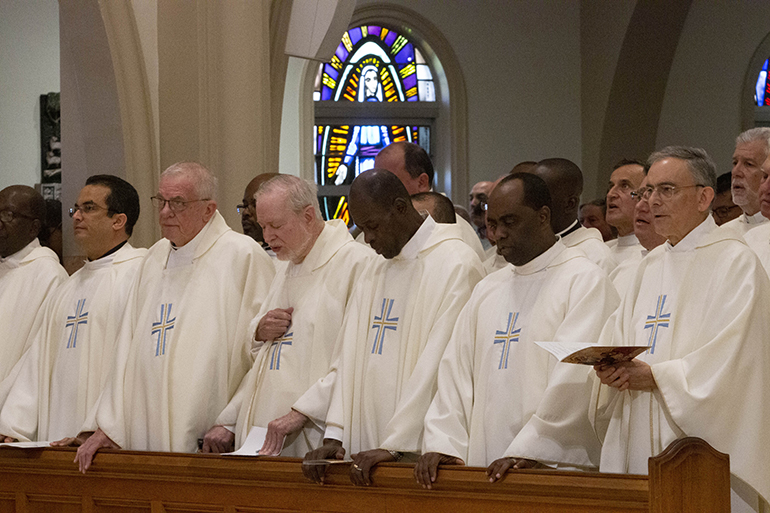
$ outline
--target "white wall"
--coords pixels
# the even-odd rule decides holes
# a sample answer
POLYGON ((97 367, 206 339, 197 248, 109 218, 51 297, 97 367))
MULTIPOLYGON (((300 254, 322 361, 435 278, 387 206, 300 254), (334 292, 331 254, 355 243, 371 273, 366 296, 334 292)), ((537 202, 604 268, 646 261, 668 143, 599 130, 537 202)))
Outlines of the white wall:
POLYGON ((40 154, 39 95, 60 90, 59 65, 59 8, 57 0, 0 0, 0 189, 13 184, 33 185, 40 182, 41 170, 40 154))
POLYGON ((683 144, 703 147, 716 162, 718 174, 730 171, 735 138, 741 131, 741 98, 744 81, 749 63, 755 50, 770 30, 770 2, 715 2, 708 0, 694 0, 685 24, 670 73, 661 113, 657 137, 657 148, 672 144, 683 144))

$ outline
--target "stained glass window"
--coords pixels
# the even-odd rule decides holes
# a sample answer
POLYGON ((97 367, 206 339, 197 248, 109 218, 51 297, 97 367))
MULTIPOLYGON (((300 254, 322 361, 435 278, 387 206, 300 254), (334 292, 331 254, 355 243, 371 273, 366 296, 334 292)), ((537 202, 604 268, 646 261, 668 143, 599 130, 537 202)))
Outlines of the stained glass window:
POLYGON ((389 104, 412 105, 421 102, 436 102, 436 95, 432 72, 421 51, 408 39, 394 30, 374 24, 352 28, 345 33, 331 61, 319 66, 313 95, 314 101, 343 107, 340 115, 330 115, 330 120, 317 115, 314 130, 315 176, 319 189, 319 198, 323 214, 327 219, 340 218, 351 224, 346 202, 349 186, 355 176, 373 167, 376 154, 391 142, 408 141, 421 145, 430 155, 430 141, 431 119, 422 120, 403 110, 396 116, 389 115, 387 109, 389 104), (352 119, 341 119, 349 116, 353 112, 352 119), (387 118, 400 118, 398 122, 387 118))
POLYGON ((759 73, 755 89, 754 99, 757 106, 761 106, 770 105, 770 84, 768 81, 768 60, 765 60, 762 68, 759 73))

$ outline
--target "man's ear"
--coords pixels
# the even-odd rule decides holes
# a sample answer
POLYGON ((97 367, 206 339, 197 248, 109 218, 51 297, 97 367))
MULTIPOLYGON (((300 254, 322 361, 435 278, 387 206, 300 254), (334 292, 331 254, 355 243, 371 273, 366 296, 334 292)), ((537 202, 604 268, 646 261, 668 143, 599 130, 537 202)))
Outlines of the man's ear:
POLYGON ((112 229, 117 232, 125 228, 127 221, 127 215, 124 213, 118 213, 113 215, 112 220, 113 220, 112 229))
POLYGON ((209 200, 206 205, 206 207, 204 211, 204 219, 207 223, 208 222, 217 210, 217 205, 216 201, 212 200, 209 200))
POLYGON ((314 207, 311 205, 307 205, 303 211, 302 216, 305 222, 308 223, 312 222, 315 218, 316 216, 314 207))
POLYGON ((422 173, 418 178, 418 182, 419 192, 426 192, 431 191, 432 185, 428 176, 426 173, 422 173))
POLYGON ((710 208, 712 203, 715 196, 714 188, 710 187, 702 187, 698 199, 698 208, 699 212, 705 212, 710 208))
POLYGON ((568 212, 572 212, 576 211, 579 207, 579 203, 580 199, 579 196, 570 196, 567 201, 566 206, 567 213, 568 212))
POLYGON ((42 227, 42 222, 38 219, 33 219, 31 223, 30 224, 30 236, 32 239, 37 238, 39 234, 42 227))
POLYGON ((551 218, 551 210, 547 205, 543 205, 538 211, 538 215, 542 224, 550 226, 551 218))
POLYGON ((393 206, 399 214, 405 214, 411 205, 412 207, 410 199, 409 201, 403 198, 398 197, 394 201, 393 206))

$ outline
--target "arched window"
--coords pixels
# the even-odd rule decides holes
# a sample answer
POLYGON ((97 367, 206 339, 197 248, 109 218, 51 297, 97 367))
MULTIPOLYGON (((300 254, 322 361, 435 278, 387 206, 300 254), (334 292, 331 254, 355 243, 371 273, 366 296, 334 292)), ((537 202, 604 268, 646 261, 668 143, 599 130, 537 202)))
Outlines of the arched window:
POLYGON ((434 73, 417 43, 395 29, 378 24, 364 24, 349 29, 344 35, 331 61, 318 67, 313 94, 315 105, 314 145, 315 175, 322 212, 327 219, 340 218, 350 225, 347 198, 351 182, 361 172, 373 168, 375 155, 391 142, 408 141, 420 145, 433 157, 431 140, 438 111, 434 73))

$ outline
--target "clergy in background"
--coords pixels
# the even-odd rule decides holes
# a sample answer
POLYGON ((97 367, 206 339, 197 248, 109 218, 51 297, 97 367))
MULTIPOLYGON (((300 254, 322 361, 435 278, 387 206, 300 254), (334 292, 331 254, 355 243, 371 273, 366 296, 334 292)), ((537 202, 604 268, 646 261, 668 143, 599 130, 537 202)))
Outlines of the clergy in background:
POLYGON ((227 404, 252 363, 249 353, 249 323, 260 309, 274 274, 273 262, 254 240, 230 230, 216 208, 216 179, 208 169, 193 161, 173 164, 161 174, 158 193, 152 199, 158 211, 163 239, 151 247, 143 262, 129 299, 119 338, 115 368, 94 412, 83 426, 81 439, 94 429, 95 433, 78 449, 77 460, 83 472, 88 468, 96 451, 102 447, 155 451, 196 452, 197 443, 227 404))
POLYGON ((294 176, 280 175, 263 184, 256 194, 256 211, 265 239, 275 251, 278 259, 287 261, 288 265, 277 272, 260 312, 251 323, 254 348, 258 351, 254 365, 243 381, 237 393, 204 439, 203 452, 222 452, 242 445, 253 425, 269 429, 262 453, 299 457, 321 445, 325 426, 324 422, 307 420, 325 418, 336 373, 330 371, 332 357, 345 310, 365 266, 375 253, 352 239, 344 222, 338 219, 324 223, 318 203, 316 185, 294 176))
POLYGON ((770 154, 770 127, 756 127, 743 132, 737 137, 733 160, 731 187, 733 203, 741 208, 742 214, 737 218, 722 225, 724 229, 731 230, 737 235, 743 235, 750 230, 766 222, 767 218, 760 213, 759 194, 759 188, 762 178, 762 171, 761 167, 770 154))
POLYGON ((0 360, 0 380, 5 379, 28 347, 28 341, 38 311, 49 294, 66 279, 67 274, 53 251, 40 245, 37 237, 45 222, 45 200, 32 187, 14 184, 0 191, 0 327, 2 334, 0 341, 3 356, 0 360))
POLYGON ((644 177, 644 166, 640 161, 623 159, 614 166, 609 182, 606 200, 606 222, 617 230, 618 237, 611 243, 607 243, 611 248, 612 257, 618 264, 629 258, 639 260, 641 247, 634 231, 634 208, 636 203, 630 194, 638 190, 644 177))
POLYGON ((568 247, 577 247, 583 251, 588 258, 608 273, 617 265, 611 254, 610 249, 604 242, 601 234, 597 229, 582 227, 578 220, 578 212, 583 185, 583 177, 582 172, 578 166, 569 160, 560 158, 550 158, 541 161, 529 171, 543 179, 549 188, 553 204, 553 209, 551 213, 551 221, 554 232, 560 237, 563 244, 568 247))
POLYGON ((665 242, 666 238, 656 232, 653 223, 653 216, 650 209, 649 200, 649 191, 647 177, 645 176, 639 189, 631 193, 635 202, 634 213, 634 233, 639 243, 637 250, 640 255, 636 258, 626 258, 610 273, 610 277, 621 298, 633 279, 639 266, 640 260, 652 250, 665 242))
MULTIPOLYGON (((388 170, 399 178, 405 187, 409 195, 431 191, 433 187, 434 175, 434 169, 430 157, 423 148, 410 142, 400 141, 391 144, 380 151, 375 158, 374 168, 388 170)), ((460 230, 462 240, 472 248, 481 261, 485 260, 484 249, 473 227, 459 215, 455 215, 455 221, 460 230)))
POLYGON ((241 220, 242 230, 244 234, 254 239, 272 258, 276 256, 265 241, 262 229, 257 220, 255 194, 261 185, 267 181, 278 175, 278 173, 262 173, 253 178, 247 185, 244 191, 243 202, 236 207, 241 216, 241 220))
MULTIPOLYGON (((759 258, 765 270, 770 274, 770 223, 764 223, 750 230, 744 234, 744 238, 747 244, 756 254, 759 258)), ((759 193, 760 211, 763 216, 770 219, 770 180, 767 179, 770 174, 770 154, 761 167, 761 183, 759 189, 759 193)))
POLYGON ((134 187, 119 177, 108 175, 96 175, 88 178, 71 212, 75 242, 87 259, 84 265, 58 288, 47 303, 29 350, 24 357, 12 388, 0 412, 0 431, 9 441, 58 440, 79 431, 105 384, 113 361, 120 323, 135 276, 147 250, 133 248, 128 242, 140 212, 139 197, 134 187))
POLYGON ((589 367, 560 363, 534 341, 583 342, 597 339, 606 320, 618 305, 619 298, 606 274, 577 249, 564 246, 553 233, 550 220, 551 200, 546 183, 534 174, 518 173, 506 177, 491 193, 487 219, 501 253, 512 265, 487 277, 478 284, 458 320, 439 367, 438 390, 425 419, 423 453, 414 471, 417 482, 428 488, 435 480, 439 463, 487 466, 491 479, 497 479, 522 456, 558 467, 598 468, 600 447, 589 422, 588 411, 592 382, 589 367), (542 417, 536 413, 542 401, 558 413, 542 417))
MULTIPOLYGON (((380 255, 372 260, 362 275, 347 311, 342 331, 342 358, 327 417, 324 446, 307 454, 305 459, 342 458, 346 451, 354 460, 349 476, 355 485, 370 484, 369 470, 379 462, 398 461, 405 453, 418 454, 421 448, 424 417, 436 388, 436 371, 456 319, 474 287, 484 274, 481 261, 449 225, 438 224, 429 216, 423 219, 413 207, 405 187, 395 175, 387 171, 375 169, 359 175, 350 188, 350 212, 357 225, 364 230, 366 241, 380 255)), ((315 481, 322 481, 326 466, 303 466, 304 474, 315 481)))
POLYGON ((717 226, 709 212, 716 180, 715 165, 702 149, 670 146, 649 156, 648 188, 644 192, 649 201, 656 231, 667 238, 667 242, 651 251, 643 260, 615 315, 607 323, 599 344, 650 346, 647 352, 629 362, 596 368, 601 384, 597 383, 590 413, 603 446, 600 469, 604 472, 647 474, 648 458, 659 454, 674 441, 687 435, 703 438, 717 450, 730 455, 733 511, 758 511, 770 496, 769 444, 767 427, 770 423, 770 380, 766 379, 770 361, 770 309, 770 281, 757 258, 739 237, 717 226))

